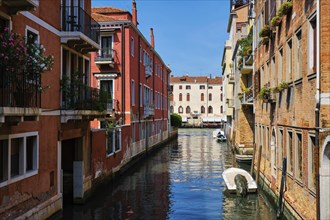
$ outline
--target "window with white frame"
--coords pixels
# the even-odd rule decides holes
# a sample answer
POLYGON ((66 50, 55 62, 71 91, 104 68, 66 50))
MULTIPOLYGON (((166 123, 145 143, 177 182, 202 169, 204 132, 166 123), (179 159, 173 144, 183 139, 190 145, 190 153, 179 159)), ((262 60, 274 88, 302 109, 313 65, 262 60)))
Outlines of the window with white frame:
POLYGON ((296 30, 295 37, 295 44, 296 44, 294 48, 294 66, 295 64, 294 73, 294 79, 296 80, 302 78, 302 33, 301 29, 297 31, 296 30))
POLYGON ((266 153, 267 157, 266 155, 267 160, 270 160, 271 152, 271 150, 269 142, 269 131, 270 133, 269 127, 266 127, 266 135, 265 133, 266 137, 266 146, 265 144, 266 149, 264 150, 268 151, 266 153))
POLYGON ((270 72, 270 62, 269 59, 266 63, 264 77, 265 75, 265 82, 267 85, 270 81, 270 76, 269 78, 270 72))
POLYGON ((278 83, 280 83, 283 79, 283 48, 280 48, 278 52, 278 75, 277 73, 278 79, 278 83))
POLYGON ((263 65, 260 69, 260 85, 262 88, 265 84, 264 75, 264 67, 263 65))
POLYGON ((131 56, 135 57, 134 56, 134 39, 135 38, 131 37, 131 44, 130 46, 131 56))
POLYGON ((284 139, 283 138, 283 129, 279 129, 278 136, 278 167, 282 168, 280 167, 282 167, 283 153, 283 145, 284 147, 283 143, 284 139))
POLYGON ((270 74, 270 87, 272 87, 272 88, 276 86, 277 84, 276 79, 276 75, 277 75, 275 71, 275 57, 274 55, 271 59, 271 70, 269 76, 270 74))
POLYGON ((287 82, 291 81, 292 65, 292 40, 291 38, 287 41, 286 52, 286 76, 285 78, 287 82))
POLYGON ((135 106, 135 83, 133 79, 131 82, 131 100, 132 106, 135 106))
POLYGON ((135 136, 135 129, 136 123, 132 123, 131 127, 132 131, 131 130, 132 134, 132 142, 134 143, 136 141, 135 136))
POLYGON ((303 171, 302 166, 303 166, 303 162, 302 161, 303 157, 302 152, 303 154, 302 147, 302 134, 300 132, 296 132, 295 143, 295 175, 297 179, 302 180, 303 171))
POLYGON ((287 131, 287 138, 286 136, 287 142, 287 151, 286 149, 287 155, 286 153, 287 157, 287 161, 288 173, 293 174, 293 135, 292 131, 287 131))
POLYGON ((317 150, 315 147, 315 134, 309 134, 308 139, 308 185, 309 189, 310 189, 315 192, 316 190, 316 167, 317 169, 316 165, 315 154, 317 150))
POLYGON ((139 59, 140 63, 142 63, 143 57, 143 52, 142 47, 140 44, 139 50, 139 54, 140 58, 139 57, 140 61, 139 59))
POLYGON ((111 128, 113 129, 108 129, 107 133, 106 146, 106 150, 107 156, 111 156, 114 152, 117 152, 121 150, 121 129, 119 128, 111 128))
POLYGON ((29 177, 38 173, 38 151, 39 145, 38 132, 28 132, 30 133, 25 133, 2 136, 0 136, 0 186, 6 185, 8 181, 14 182, 29 177))
POLYGON ((121 150, 121 130, 120 128, 116 128, 115 131, 115 151, 117 152, 121 150))
POLYGON ((139 90, 140 98, 139 96, 140 102, 140 107, 144 106, 143 105, 143 97, 142 84, 139 85, 139 90))
POLYGON ((309 41, 308 44, 309 51, 308 56, 309 70, 308 72, 309 74, 317 72, 316 71, 316 61, 317 43, 317 29, 316 20, 316 16, 315 16, 310 19, 309 26, 309 33, 308 37, 309 41))

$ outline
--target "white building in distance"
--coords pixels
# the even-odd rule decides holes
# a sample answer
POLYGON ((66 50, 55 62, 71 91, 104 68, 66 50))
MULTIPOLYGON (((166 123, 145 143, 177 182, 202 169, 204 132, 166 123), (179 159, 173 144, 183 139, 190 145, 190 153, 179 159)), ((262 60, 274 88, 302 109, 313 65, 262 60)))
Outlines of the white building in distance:
POLYGON ((172 94, 170 102, 170 112, 179 114, 182 118, 183 126, 213 127, 218 126, 225 120, 223 105, 222 78, 218 77, 213 78, 205 76, 189 76, 188 75, 177 77, 171 76, 170 81, 172 94))

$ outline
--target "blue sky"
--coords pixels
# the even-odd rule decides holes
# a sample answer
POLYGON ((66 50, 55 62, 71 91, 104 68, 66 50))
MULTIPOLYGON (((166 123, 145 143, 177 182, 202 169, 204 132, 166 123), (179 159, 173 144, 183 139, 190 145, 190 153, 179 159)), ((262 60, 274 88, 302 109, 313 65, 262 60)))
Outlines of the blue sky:
MULTIPOLYGON (((166 64, 169 64, 172 71, 171 75, 178 76, 187 74, 191 76, 208 75, 217 76, 221 76, 221 62, 224 44, 228 36, 227 31, 227 27, 229 15, 229 0, 154 0, 136 0, 138 13, 139 29, 148 40, 150 39, 150 27, 153 27, 155 38, 155 48, 166 64)), ((131 12, 132 0, 92 0, 92 7, 107 6, 111 6, 123 9, 131 12)))

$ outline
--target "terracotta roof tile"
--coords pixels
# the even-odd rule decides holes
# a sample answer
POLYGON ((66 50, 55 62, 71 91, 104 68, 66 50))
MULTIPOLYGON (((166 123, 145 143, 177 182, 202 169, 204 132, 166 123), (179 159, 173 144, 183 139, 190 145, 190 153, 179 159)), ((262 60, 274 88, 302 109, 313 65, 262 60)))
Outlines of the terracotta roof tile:
POLYGON ((92 13, 106 14, 113 13, 127 13, 128 11, 113 7, 94 7, 96 8, 92 8, 92 13))
POLYGON ((170 79, 170 83, 201 83, 218 84, 222 84, 222 78, 220 77, 211 78, 211 79, 206 76, 182 76, 178 77, 171 77, 170 79))
POLYGON ((94 11, 92 14, 92 18, 98 22, 102 22, 111 21, 117 20, 116 19, 110 16, 103 15, 98 13, 94 13, 94 11))

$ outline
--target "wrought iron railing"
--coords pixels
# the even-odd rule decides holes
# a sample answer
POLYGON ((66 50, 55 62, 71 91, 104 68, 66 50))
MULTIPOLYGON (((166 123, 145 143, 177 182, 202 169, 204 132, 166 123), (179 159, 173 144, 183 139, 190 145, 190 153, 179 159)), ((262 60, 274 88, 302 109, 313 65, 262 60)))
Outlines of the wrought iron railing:
POLYGON ((105 61, 113 61, 114 59, 114 50, 110 48, 106 47, 105 48, 101 48, 100 53, 99 55, 98 53, 94 60, 95 62, 102 61, 102 62, 105 61))
POLYGON ((40 77, 32 72, 24 68, 19 68, 0 63, 0 107, 15 107, 36 108, 40 108, 41 99, 40 90, 41 81, 40 77))
POLYGON ((248 104, 253 102, 253 86, 249 87, 247 92, 243 92, 241 97, 240 100, 242 104, 248 104))
POLYGON ((62 80, 61 84, 62 94, 62 101, 61 110, 91 110, 103 112, 104 111, 113 111, 116 107, 116 101, 112 99, 110 94, 105 91, 90 87, 81 83, 77 83, 77 81, 71 80, 73 81, 67 80, 62 80))
POLYGON ((73 32, 77 32, 75 31, 81 32, 95 42, 99 42, 99 35, 100 27, 99 23, 94 20, 89 14, 80 7, 76 6, 61 6, 62 12, 62 31, 73 32))

